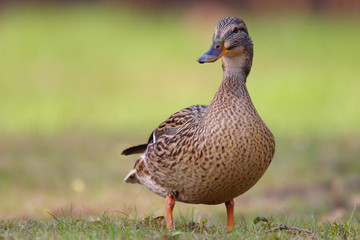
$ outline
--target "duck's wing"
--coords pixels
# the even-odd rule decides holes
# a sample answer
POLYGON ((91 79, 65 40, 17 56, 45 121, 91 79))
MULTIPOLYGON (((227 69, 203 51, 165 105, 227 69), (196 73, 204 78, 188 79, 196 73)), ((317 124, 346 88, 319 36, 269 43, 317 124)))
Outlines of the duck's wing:
MULTIPOLYGON (((158 151, 165 152, 167 153, 162 155, 163 158, 167 158, 171 151, 167 145, 165 140, 174 138, 182 133, 184 129, 187 130, 189 125, 200 123, 206 113, 208 106, 204 105, 194 105, 181 110, 173 114, 163 122, 154 130, 150 136, 147 144, 143 144, 125 149, 122 154, 127 155, 137 153, 142 153, 146 151, 146 153, 141 155, 136 162, 133 169, 128 173, 123 182, 130 183, 139 183, 145 186, 160 196, 166 197, 169 191, 165 189, 165 184, 157 179, 149 169, 146 163, 146 161, 155 168, 160 163, 155 163, 156 159, 154 155, 157 155, 158 151), (155 146, 156 151, 153 150, 155 146)), ((162 164, 165 161, 161 161, 162 164)))
POLYGON ((128 148, 122 151, 122 155, 129 155, 133 154, 142 153, 146 151, 148 145, 156 142, 157 139, 163 135, 171 136, 176 134, 182 126, 190 121, 191 122, 198 119, 201 119, 205 113, 208 106, 206 105, 194 105, 187 108, 181 110, 173 114, 158 126, 151 134, 149 138, 148 143, 134 146, 128 148))

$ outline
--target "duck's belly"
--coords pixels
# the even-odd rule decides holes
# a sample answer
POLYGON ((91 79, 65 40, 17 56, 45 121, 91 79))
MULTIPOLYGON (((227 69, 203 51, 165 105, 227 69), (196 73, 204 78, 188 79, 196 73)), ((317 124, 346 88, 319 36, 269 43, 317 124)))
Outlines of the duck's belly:
MULTIPOLYGON (((188 170, 186 177, 179 175, 180 178, 186 179, 186 181, 181 181, 182 185, 177 186, 173 195, 176 200, 188 203, 215 204, 223 203, 236 197, 242 194, 254 186, 263 175, 270 164, 274 154, 274 140, 272 139, 265 144, 254 141, 243 148, 232 151, 214 151, 219 154, 212 154, 208 160, 201 159, 197 159, 197 163, 195 163, 195 167, 190 168, 186 166, 188 170)), ((179 173, 182 172, 182 166, 179 166, 179 173)))
POLYGON ((225 158, 211 159, 207 161, 199 161, 201 164, 193 168, 186 167, 187 171, 178 170, 177 176, 172 176, 179 181, 171 181, 172 187, 167 188, 160 185, 155 181, 150 179, 144 179, 140 178, 141 183, 158 195, 165 197, 168 195, 172 196, 176 201, 195 204, 219 204, 230 200, 242 194, 247 191, 256 184, 256 183, 264 174, 271 162, 274 151, 269 151, 268 155, 259 154, 259 152, 247 153, 238 158, 233 158, 236 160, 229 160, 225 158))
POLYGON ((179 187, 177 196, 175 195, 176 200, 189 203, 214 204, 222 203, 232 199, 244 193, 254 186, 263 175, 271 162, 271 158, 263 161, 242 161, 238 159, 230 163, 228 162, 225 167, 221 165, 215 169, 210 169, 207 171, 195 172, 194 170, 193 177, 187 183, 179 187))

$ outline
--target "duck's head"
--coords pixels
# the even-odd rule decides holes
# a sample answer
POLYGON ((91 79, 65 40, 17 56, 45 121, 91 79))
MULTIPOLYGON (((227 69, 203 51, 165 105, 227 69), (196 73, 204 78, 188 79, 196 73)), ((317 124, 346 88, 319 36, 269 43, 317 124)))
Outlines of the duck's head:
POLYGON ((223 56, 223 70, 238 71, 242 70, 247 76, 249 73, 251 68, 253 55, 253 45, 246 26, 244 22, 240 19, 236 17, 226 17, 218 22, 216 26, 212 41, 212 45, 208 51, 198 58, 198 63, 205 63, 214 62, 223 56))

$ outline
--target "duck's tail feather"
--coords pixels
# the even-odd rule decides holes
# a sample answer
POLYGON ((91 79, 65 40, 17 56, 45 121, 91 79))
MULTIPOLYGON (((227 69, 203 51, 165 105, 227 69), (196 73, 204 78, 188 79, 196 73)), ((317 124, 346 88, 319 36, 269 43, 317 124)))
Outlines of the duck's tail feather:
POLYGON ((129 155, 138 153, 142 153, 146 151, 147 145, 148 144, 140 144, 142 145, 138 145, 136 146, 130 147, 122 151, 124 152, 120 153, 123 155, 129 155))
POLYGON ((131 183, 133 184, 137 183, 140 184, 140 182, 136 174, 136 169, 134 169, 136 168, 132 169, 124 179, 123 181, 127 183, 131 183))

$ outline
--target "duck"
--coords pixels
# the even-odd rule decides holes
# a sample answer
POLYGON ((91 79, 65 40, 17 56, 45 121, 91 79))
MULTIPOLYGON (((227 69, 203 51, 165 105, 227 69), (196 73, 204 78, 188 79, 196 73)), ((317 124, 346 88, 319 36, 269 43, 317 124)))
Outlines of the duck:
POLYGON ((123 151, 122 155, 141 154, 124 180, 125 183, 141 184, 153 192, 165 198, 166 216, 166 223, 169 230, 174 230, 173 209, 176 201, 192 204, 202 204, 213 205, 225 203, 227 215, 227 229, 232 230, 234 226, 234 199, 246 192, 255 185, 269 167, 275 152, 275 140, 272 133, 259 115, 253 104, 246 86, 246 82, 252 66, 253 58, 253 44, 246 25, 242 19, 235 17, 226 17, 219 21, 216 25, 210 49, 198 58, 198 63, 212 63, 222 58, 223 79, 219 87, 209 105, 194 105, 181 110, 173 114, 164 121, 150 134, 147 143, 128 148, 123 151))

